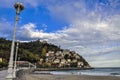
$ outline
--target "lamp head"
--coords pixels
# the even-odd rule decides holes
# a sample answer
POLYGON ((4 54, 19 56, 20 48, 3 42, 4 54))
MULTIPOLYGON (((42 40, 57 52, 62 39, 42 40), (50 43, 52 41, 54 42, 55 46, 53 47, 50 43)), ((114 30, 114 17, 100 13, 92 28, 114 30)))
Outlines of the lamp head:
POLYGON ((24 6, 21 4, 23 3, 17 2, 14 6, 14 7, 16 10, 16 14, 18 14, 19 16, 20 12, 24 9, 24 6))

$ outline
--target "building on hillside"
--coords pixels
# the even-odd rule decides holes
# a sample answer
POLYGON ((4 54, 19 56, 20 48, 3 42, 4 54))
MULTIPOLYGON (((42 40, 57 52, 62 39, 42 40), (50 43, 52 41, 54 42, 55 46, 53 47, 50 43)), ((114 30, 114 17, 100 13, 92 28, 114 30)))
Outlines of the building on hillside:
POLYGON ((43 63, 43 59, 41 58, 39 62, 39 64, 42 64, 43 63))
POLYGON ((81 67, 84 66, 84 63, 79 61, 77 64, 77 67, 81 67))
POLYGON ((77 59, 80 59, 80 56, 78 54, 74 57, 77 59))
POLYGON ((70 63, 71 63, 71 59, 67 59, 67 62, 70 63))
POLYGON ((75 63, 77 62, 77 59, 73 59, 72 62, 75 63))
POLYGON ((63 58, 61 61, 61 64, 65 64, 66 62, 65 58, 64 60, 63 58))
POLYGON ((52 62, 55 64, 59 64, 60 63, 60 59, 56 59, 52 62))
POLYGON ((57 56, 63 55, 62 54, 62 52, 60 51, 58 51, 54 54, 57 56))
POLYGON ((0 62, 3 62, 3 58, 0 58, 0 62))
POLYGON ((70 53, 70 50, 64 50, 63 53, 65 55, 70 53))
POLYGON ((46 53, 46 57, 49 57, 49 53, 46 53))
POLYGON ((55 55, 54 51, 48 51, 48 53, 46 53, 46 57, 54 56, 55 55))

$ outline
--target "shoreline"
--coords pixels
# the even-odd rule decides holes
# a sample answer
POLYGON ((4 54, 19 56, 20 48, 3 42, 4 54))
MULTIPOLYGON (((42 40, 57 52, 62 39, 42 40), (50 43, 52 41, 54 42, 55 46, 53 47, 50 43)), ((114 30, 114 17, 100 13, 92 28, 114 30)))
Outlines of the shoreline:
POLYGON ((71 67, 73 68, 70 67, 68 68, 37 68, 33 71, 58 71, 71 70, 86 70, 95 69, 91 67, 92 68, 81 68, 71 67))
POLYGON ((114 76, 99 76, 85 75, 61 75, 47 74, 36 74, 32 73, 34 74, 28 74, 24 75, 22 79, 20 80, 120 80, 120 77, 114 76))

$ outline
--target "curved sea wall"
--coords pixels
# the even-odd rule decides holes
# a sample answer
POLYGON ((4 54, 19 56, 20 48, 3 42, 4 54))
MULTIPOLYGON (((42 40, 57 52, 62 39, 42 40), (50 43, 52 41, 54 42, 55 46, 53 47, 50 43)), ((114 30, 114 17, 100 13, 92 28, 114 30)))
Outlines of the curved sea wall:
POLYGON ((33 72, 33 69, 30 69, 26 70, 21 70, 17 71, 16 78, 13 80, 25 80, 25 75, 27 75, 33 72))

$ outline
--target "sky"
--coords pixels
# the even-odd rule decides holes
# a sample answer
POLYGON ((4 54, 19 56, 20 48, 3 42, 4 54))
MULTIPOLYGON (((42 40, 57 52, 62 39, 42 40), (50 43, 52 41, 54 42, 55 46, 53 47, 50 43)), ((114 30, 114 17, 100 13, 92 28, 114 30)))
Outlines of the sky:
MULTIPOLYGON (((84 57, 92 67, 120 67, 120 0, 21 0, 25 8, 21 13, 19 17, 19 21, 17 27, 16 40, 24 41, 28 41, 40 39, 41 40, 45 40, 49 43, 55 44, 59 46, 64 49, 69 49, 72 51, 76 51, 76 52, 84 57)), ((3 37, 11 40, 13 35, 13 31, 15 20, 16 11, 15 10, 13 6, 18 0, 0 0, 0 37, 3 37)))

